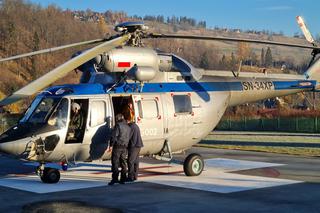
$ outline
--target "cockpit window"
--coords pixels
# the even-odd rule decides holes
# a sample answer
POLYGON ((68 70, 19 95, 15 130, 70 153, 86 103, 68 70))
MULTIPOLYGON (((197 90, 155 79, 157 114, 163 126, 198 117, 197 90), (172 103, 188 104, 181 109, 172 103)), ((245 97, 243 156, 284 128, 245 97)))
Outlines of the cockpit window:
POLYGON ((68 100, 64 98, 65 99, 62 99, 58 106, 57 106, 55 110, 50 117, 48 121, 48 124, 52 126, 57 126, 58 128, 62 128, 66 127, 67 120, 68 116, 68 106, 69 104, 68 100))
POLYGON ((45 123, 48 117, 52 111, 59 100, 58 98, 43 98, 32 113, 30 117, 27 121, 27 122, 34 123, 45 123))
POLYGON ((27 121, 36 107, 37 107, 42 98, 38 96, 38 98, 37 96, 26 111, 24 115, 19 122, 22 123, 27 121))

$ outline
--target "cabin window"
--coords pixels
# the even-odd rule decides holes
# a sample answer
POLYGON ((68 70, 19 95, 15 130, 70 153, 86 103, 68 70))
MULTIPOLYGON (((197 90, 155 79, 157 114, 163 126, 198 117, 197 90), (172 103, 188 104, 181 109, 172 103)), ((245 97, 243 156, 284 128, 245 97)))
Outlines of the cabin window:
POLYGON ((140 118, 146 119, 150 119, 157 118, 159 115, 159 109, 157 101, 153 99, 149 100, 144 100, 138 101, 139 115, 140 118))
POLYGON ((102 124, 105 123, 106 113, 106 105, 104 101, 93 101, 92 103, 91 101, 90 119, 90 127, 94 127, 102 124))
POLYGON ((174 105, 175 111, 175 113, 192 113, 192 109, 191 100, 190 96, 186 95, 174 95, 173 98, 174 105))

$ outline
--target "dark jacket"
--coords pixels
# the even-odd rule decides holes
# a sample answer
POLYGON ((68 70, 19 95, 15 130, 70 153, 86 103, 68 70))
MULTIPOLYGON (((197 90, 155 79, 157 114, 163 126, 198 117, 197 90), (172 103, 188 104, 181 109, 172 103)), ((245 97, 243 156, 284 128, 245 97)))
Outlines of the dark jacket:
POLYGON ((133 148, 134 147, 139 148, 143 147, 143 143, 142 140, 139 126, 135 123, 131 123, 130 125, 131 129, 131 137, 129 143, 129 148, 133 148))
POLYGON ((72 115, 72 118, 70 123, 69 128, 73 130, 79 130, 83 128, 84 122, 84 117, 82 111, 79 111, 79 113, 75 114, 72 115))
POLYGON ((130 139, 131 133, 131 129, 128 124, 124 121, 121 121, 116 124, 114 129, 113 129, 111 141, 110 146, 122 146, 127 147, 130 139))

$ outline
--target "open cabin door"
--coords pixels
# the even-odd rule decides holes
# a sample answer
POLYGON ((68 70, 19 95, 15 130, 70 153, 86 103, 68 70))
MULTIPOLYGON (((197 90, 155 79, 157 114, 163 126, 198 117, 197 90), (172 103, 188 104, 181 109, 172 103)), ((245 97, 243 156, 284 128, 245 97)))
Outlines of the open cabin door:
POLYGON ((89 159, 92 160, 100 159, 104 154, 109 142, 111 134, 112 111, 111 108, 109 95, 104 97, 90 98, 89 100, 88 119, 86 127, 85 132, 83 143, 89 150, 89 159))
POLYGON ((87 98, 74 98, 70 99, 70 105, 69 110, 67 132, 65 140, 65 144, 81 144, 83 141, 85 133, 88 115, 88 109, 89 99, 87 98), (73 109, 73 104, 75 104, 78 106, 76 112, 73 109))

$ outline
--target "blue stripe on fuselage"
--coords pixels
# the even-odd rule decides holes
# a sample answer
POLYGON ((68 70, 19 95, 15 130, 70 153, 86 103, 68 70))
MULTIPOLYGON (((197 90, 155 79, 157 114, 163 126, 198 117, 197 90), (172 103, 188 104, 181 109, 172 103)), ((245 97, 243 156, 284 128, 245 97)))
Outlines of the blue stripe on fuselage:
MULTIPOLYGON (((157 83, 144 83, 142 91, 143 93, 168 92, 201 92, 224 91, 243 91, 242 81, 238 81, 236 82, 187 82, 157 83)), ((55 86, 48 89, 52 94, 57 95, 56 92, 61 88, 68 88, 72 89, 72 92, 67 94, 80 95, 101 94, 105 94, 106 92, 112 85, 92 84, 77 84, 73 85, 67 85, 55 86)), ((297 80, 295 81, 272 81, 275 90, 305 89, 312 89, 316 85, 316 81, 297 80), (305 85, 309 83, 311 85, 305 85)), ((140 91, 140 83, 127 83, 119 85, 109 92, 112 93, 134 93, 140 91)), ((250 80, 245 82, 251 82, 250 80)), ((62 96, 66 94, 61 94, 62 96)))
MULTIPOLYGON (((172 83, 145 83, 142 91, 146 93, 157 92, 200 92, 223 91, 242 91, 243 89, 242 82, 238 81, 239 82, 202 82, 176 83, 178 82, 172 83)), ((301 81, 272 81, 274 86, 274 90, 280 90, 301 89, 311 89, 315 87, 316 81, 304 81, 306 80, 301 81), (307 86, 301 86, 300 83, 311 83, 307 86)), ((113 90, 114 93, 118 93, 133 92, 138 91, 139 84, 128 84, 117 87, 113 90)))
POLYGON ((275 90, 280 90, 297 89, 306 89, 310 88, 311 89, 315 87, 316 83, 316 81, 312 80, 309 81, 305 80, 297 80, 295 81, 273 81, 274 86, 275 90), (303 86, 304 82, 306 84, 310 83, 310 85, 305 85, 303 86))
MULTIPOLYGON (((241 82, 191 82, 187 83, 183 82, 184 83, 144 83, 142 91, 147 93, 154 92, 192 92, 190 91, 197 92, 220 91, 231 91, 229 90, 237 91, 241 91, 242 87, 241 82)), ((129 83, 115 88, 113 91, 115 93, 130 92, 134 92, 139 90, 140 86, 139 84, 135 84, 129 83)))

